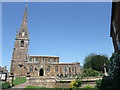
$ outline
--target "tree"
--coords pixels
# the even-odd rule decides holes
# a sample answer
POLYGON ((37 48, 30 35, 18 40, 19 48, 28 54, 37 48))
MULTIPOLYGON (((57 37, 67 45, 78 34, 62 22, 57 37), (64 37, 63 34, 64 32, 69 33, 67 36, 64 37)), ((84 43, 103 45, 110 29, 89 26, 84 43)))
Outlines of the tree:
POLYGON ((98 55, 94 53, 92 53, 90 54, 87 56, 86 56, 84 60, 86 60, 84 62, 86 63, 90 61, 92 57, 98 55))
POLYGON ((107 56, 103 55, 99 55, 95 54, 93 55, 89 55, 86 57, 85 58, 84 69, 87 68, 92 68, 94 70, 100 71, 104 71, 104 63, 106 65, 107 71, 108 69, 108 68, 110 61, 107 56))
POLYGON ((107 71, 108 69, 108 68, 110 61, 108 58, 108 57, 101 55, 97 55, 93 57, 92 60, 92 69, 99 71, 103 71, 104 73, 104 63, 106 66, 107 71))
POLYGON ((82 67, 87 68, 92 68, 92 64, 91 61, 93 60, 91 60, 94 56, 98 55, 96 54, 93 53, 89 54, 89 55, 85 57, 84 62, 84 66, 82 67))

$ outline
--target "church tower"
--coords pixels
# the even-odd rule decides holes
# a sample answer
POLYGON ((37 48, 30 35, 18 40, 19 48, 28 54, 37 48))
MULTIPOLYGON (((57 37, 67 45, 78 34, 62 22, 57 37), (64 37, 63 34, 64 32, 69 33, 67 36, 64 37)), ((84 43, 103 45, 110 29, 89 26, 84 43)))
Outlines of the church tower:
POLYGON ((20 75, 25 75, 26 71, 27 70, 24 70, 26 68, 22 66, 26 65, 25 64, 26 61, 27 63, 28 57, 28 53, 29 39, 29 35, 27 21, 27 15, 28 7, 26 2, 26 5, 23 18, 22 23, 22 24, 19 31, 17 31, 17 32, 14 45, 12 57, 11 64, 10 72, 13 72, 13 74, 20 75), (20 71, 17 69, 20 69, 25 71, 20 71), (21 74, 18 73, 21 72, 21 74))

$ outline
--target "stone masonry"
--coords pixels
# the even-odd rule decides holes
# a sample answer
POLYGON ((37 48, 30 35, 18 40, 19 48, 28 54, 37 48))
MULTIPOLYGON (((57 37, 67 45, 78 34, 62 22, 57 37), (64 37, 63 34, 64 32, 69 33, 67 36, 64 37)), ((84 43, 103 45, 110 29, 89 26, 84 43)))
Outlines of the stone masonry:
POLYGON ((28 74, 33 77, 40 76, 59 76, 57 77, 66 76, 76 76, 81 74, 80 64, 79 62, 73 63, 59 63, 59 58, 61 57, 55 56, 37 56, 29 55, 28 52, 29 49, 28 49, 30 41, 29 36, 27 21, 27 7, 28 9, 27 3, 25 9, 25 10, 22 22, 22 24, 19 31, 18 30, 16 35, 13 51, 11 63, 10 73, 11 73, 16 76, 26 76, 28 74))

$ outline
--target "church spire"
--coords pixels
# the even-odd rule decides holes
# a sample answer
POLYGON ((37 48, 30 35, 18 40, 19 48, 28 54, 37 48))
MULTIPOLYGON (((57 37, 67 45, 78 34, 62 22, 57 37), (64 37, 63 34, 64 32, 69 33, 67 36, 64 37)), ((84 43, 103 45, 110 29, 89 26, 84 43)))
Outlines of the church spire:
POLYGON ((28 5, 26 1, 26 5, 23 18, 21 28, 20 26, 19 36, 18 34, 19 38, 27 38, 28 40, 29 36, 28 30, 28 26, 27 23, 28 25, 27 19, 28 7, 28 5))
POLYGON ((27 22, 27 18, 28 6, 27 2, 26 1, 26 5, 24 14, 23 21, 26 22, 27 22))

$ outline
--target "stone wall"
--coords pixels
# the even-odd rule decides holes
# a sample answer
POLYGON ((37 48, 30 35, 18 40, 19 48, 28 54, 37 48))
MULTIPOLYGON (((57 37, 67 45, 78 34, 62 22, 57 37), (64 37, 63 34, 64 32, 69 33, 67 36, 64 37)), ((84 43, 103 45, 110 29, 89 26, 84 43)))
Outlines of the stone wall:
POLYGON ((30 77, 28 81, 31 86, 37 86, 42 87, 53 88, 55 85, 56 80, 55 77, 50 77, 52 78, 48 77, 30 77))
MULTIPOLYGON (((71 78, 59 79, 56 77, 52 77, 44 76, 46 77, 41 76, 43 77, 30 77, 28 81, 29 83, 29 85, 34 86, 42 87, 51 88, 70 88, 70 82, 75 80, 75 78, 71 78)), ((95 87, 96 83, 94 82, 97 80, 102 79, 102 77, 86 77, 88 78, 84 78, 84 80, 82 82, 82 86, 80 87, 86 87, 84 86, 89 85, 95 87)))
POLYGON ((56 82, 55 84, 55 88, 70 88, 70 82, 60 83, 61 82, 56 82))
POLYGON ((30 77, 28 81, 29 83, 29 85, 34 86, 44 87, 49 88, 61 88, 61 87, 65 88, 69 88, 70 86, 70 81, 68 82, 58 82, 56 78, 57 77, 30 77))

